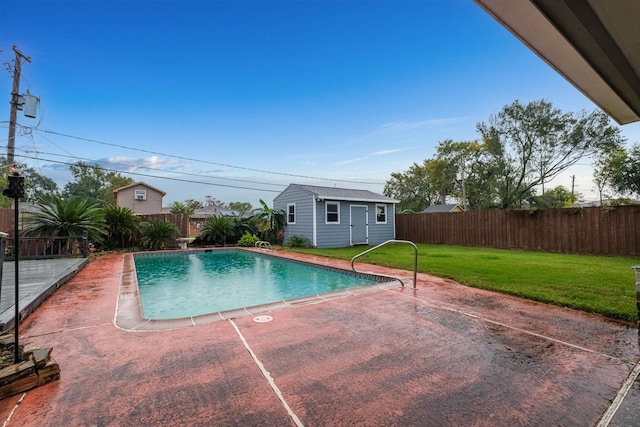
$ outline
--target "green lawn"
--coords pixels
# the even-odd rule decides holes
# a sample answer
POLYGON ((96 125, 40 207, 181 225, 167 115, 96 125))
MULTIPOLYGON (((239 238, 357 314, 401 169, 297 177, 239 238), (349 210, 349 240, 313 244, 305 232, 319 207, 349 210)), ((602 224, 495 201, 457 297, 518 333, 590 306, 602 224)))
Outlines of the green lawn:
MULTIPOLYGON (((601 314, 611 318, 634 322, 638 320, 636 305, 635 276, 632 266, 640 265, 640 257, 615 257, 557 254, 523 251, 419 244, 418 271, 451 279, 469 286, 496 291, 553 304, 601 314)), ((409 270, 413 270, 413 250, 409 245, 393 244, 381 248, 356 260, 356 261, 409 270)), ((335 249, 286 249, 290 251, 301 252, 336 258, 349 259, 367 249, 366 247, 350 247, 335 249)))

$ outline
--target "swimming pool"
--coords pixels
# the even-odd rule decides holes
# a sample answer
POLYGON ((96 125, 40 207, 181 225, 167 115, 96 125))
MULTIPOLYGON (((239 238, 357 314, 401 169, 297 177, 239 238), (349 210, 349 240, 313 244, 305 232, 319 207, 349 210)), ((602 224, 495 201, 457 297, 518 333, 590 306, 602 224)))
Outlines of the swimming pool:
POLYGON ((386 282, 388 278, 367 274, 350 272, 238 249, 222 249, 202 251, 186 251, 156 254, 135 254, 133 258, 142 312, 145 319, 178 319, 230 311, 330 293, 386 282))

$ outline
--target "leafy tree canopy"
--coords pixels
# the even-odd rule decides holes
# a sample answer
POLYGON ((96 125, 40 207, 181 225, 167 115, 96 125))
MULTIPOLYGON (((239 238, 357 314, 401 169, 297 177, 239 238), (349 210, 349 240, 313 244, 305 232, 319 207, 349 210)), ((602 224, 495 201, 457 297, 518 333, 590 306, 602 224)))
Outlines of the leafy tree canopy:
MULTIPOLYGON (((517 101, 506 106, 486 123, 478 123, 477 129, 481 136, 481 141, 457 142, 447 140, 439 144, 436 155, 420 164, 415 163, 405 172, 392 174, 385 186, 384 194, 401 200, 397 210, 418 212, 436 202, 444 203, 451 196, 468 209, 511 208, 538 205, 556 205, 566 198, 557 188, 546 197, 535 195, 539 188, 545 194, 545 185, 559 174, 583 159, 593 159, 606 153, 616 153, 624 143, 619 130, 603 112, 564 113, 543 100, 523 105, 517 101)), ((627 190, 635 188, 631 180, 615 181, 610 179, 611 186, 627 190)), ((628 168, 621 176, 634 176, 633 172, 628 168)), ((640 164, 637 160, 626 164, 640 164)))
POLYGON ((519 207, 534 188, 540 186, 544 194, 545 184, 580 160, 616 149, 622 145, 624 141, 618 128, 612 125, 610 118, 602 111, 571 113, 564 113, 545 100, 540 100, 524 105, 516 101, 512 104, 504 107, 499 113, 491 117, 487 123, 480 123, 476 126, 487 148, 486 164, 488 173, 495 178, 492 183, 495 187, 498 207, 502 208, 519 207))
MULTIPOLYGON (((58 185, 51 179, 39 173, 33 168, 19 162, 15 162, 15 167, 25 178, 25 202, 34 203, 43 198, 53 196, 59 193, 58 185)), ((7 187, 7 176, 9 172, 5 157, 0 157, 0 188, 3 189, 7 187)), ((11 207, 11 200, 4 197, 0 198, 0 208, 11 207)))
POLYGON ((242 216, 252 211, 253 208, 250 202, 231 202, 228 204, 228 208, 236 212, 240 215, 242 216))
POLYGON ((205 201, 204 205, 207 206, 218 206, 222 207, 227 208, 227 206, 224 202, 217 200, 215 197, 208 195, 206 196, 205 197, 205 201))
POLYGON ((607 152, 597 160, 594 174, 594 179, 600 191, 602 201, 603 193, 605 188, 609 188, 614 195, 640 197, 640 144, 635 144, 629 149, 622 147, 607 152))
POLYGON ((436 200, 438 196, 429 179, 429 173, 426 160, 421 164, 415 163, 405 172, 397 172, 391 174, 391 179, 386 182, 383 192, 384 195, 398 199, 400 202, 396 209, 400 212, 420 212, 430 205, 436 200))
POLYGON ((176 214, 186 214, 189 216, 193 215, 196 209, 200 209, 204 206, 202 203, 193 199, 189 199, 183 202, 173 202, 170 207, 170 212, 176 214))
POLYGON ((104 170, 104 168, 96 164, 90 164, 80 161, 75 165, 71 165, 70 170, 73 176, 74 181, 67 183, 64 188, 62 193, 63 197, 68 198, 76 197, 91 200, 102 204, 111 203, 115 203, 114 190, 134 183, 133 179, 124 176, 117 172, 104 170))

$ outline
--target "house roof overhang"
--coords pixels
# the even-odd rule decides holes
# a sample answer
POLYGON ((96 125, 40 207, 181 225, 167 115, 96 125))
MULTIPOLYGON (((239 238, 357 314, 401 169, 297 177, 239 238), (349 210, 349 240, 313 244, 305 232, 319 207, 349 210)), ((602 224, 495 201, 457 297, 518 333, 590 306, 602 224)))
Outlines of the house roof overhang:
POLYGON ((540 57, 621 125, 640 120, 640 0, 474 0, 478 4, 540 57))

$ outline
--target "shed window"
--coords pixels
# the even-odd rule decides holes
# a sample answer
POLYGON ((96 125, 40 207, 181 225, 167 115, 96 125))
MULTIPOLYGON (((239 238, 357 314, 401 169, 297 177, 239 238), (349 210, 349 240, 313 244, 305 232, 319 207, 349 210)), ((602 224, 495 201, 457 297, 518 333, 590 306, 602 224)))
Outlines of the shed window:
POLYGON ((146 200, 147 194, 146 190, 135 190, 135 200, 146 200))
POLYGON ((295 224, 295 215, 296 217, 295 208, 295 204, 288 204, 287 207, 287 223, 290 224, 295 224))
POLYGON ((339 223, 339 202, 326 202, 326 223, 339 223))
POLYGON ((386 211, 387 213, 386 205, 382 204, 377 204, 376 207, 376 223, 385 223, 387 222, 387 218, 386 211))

